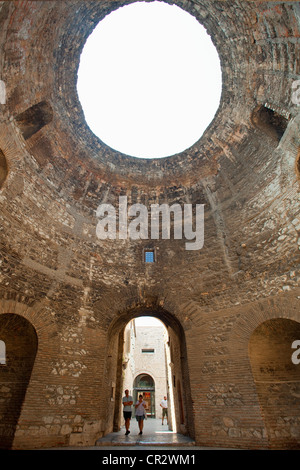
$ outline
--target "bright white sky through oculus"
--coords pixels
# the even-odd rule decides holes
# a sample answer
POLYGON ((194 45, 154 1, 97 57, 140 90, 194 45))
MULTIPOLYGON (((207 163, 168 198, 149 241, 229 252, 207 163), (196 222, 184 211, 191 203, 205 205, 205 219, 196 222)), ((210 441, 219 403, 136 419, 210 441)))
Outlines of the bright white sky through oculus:
POLYGON ((89 37, 82 52, 78 74, 77 91, 88 126, 104 143, 114 149, 131 156, 146 158, 159 158, 172 155, 187 149, 198 140, 212 120, 218 108, 221 94, 221 72, 218 54, 205 29, 193 16, 178 7, 159 2, 136 2, 115 11, 105 17, 97 26, 89 37))

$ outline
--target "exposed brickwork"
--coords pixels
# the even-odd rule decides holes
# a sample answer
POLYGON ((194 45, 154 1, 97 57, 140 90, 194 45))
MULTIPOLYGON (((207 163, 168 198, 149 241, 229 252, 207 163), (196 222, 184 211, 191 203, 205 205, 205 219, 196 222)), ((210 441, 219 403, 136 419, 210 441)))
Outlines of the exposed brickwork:
MULTIPOLYGON (((286 336, 285 345, 299 336, 299 258, 300 250, 299 189, 299 164, 300 128, 299 107, 291 101, 292 83, 299 78, 299 6, 297 2, 197 1, 182 0, 175 3, 195 15, 207 29, 219 51, 223 73, 223 92, 220 107, 213 122, 199 142, 179 155, 159 160, 139 160, 117 153, 100 142, 88 129, 76 94, 76 75, 80 53, 86 38, 101 18, 111 10, 128 2, 70 0, 53 2, 0 2, 1 79, 7 84, 7 104, 0 104, 0 329, 8 344, 11 340, 3 326, 8 314, 26 324, 28 339, 37 336, 36 356, 22 408, 16 403, 17 420, 12 448, 23 448, 76 445, 93 445, 97 438, 113 430, 116 405, 121 387, 119 372, 123 330, 129 319, 146 312, 159 317, 168 326, 173 350, 177 416, 197 444, 244 448, 299 447, 299 416, 293 411, 299 400, 296 383, 300 377, 300 365, 278 385, 260 386, 257 370, 271 368, 272 356, 251 352, 259 326, 265 324, 264 336, 271 330, 269 320, 282 318, 294 322, 291 335, 286 336), (96 237, 96 209, 101 202, 116 204, 120 195, 127 195, 129 203, 205 203, 205 242, 202 251, 185 251, 184 240, 99 241, 96 237), (286 129, 280 140, 253 121, 253 112, 261 107, 272 110, 286 120, 286 129), (151 243, 156 249, 157 261, 149 266, 143 262, 143 249, 151 243), (276 413, 268 401, 268 395, 279 408, 276 413), (31 116, 34 105, 39 105, 39 113, 31 116), (284 384, 291 380, 293 387, 284 384)), ((9 386, 3 383, 4 367, 0 365, 0 398, 8 403, 9 386)), ((1 407, 0 425, 2 430, 8 427, 1 407)), ((290 330, 283 320, 282 329, 290 330)))

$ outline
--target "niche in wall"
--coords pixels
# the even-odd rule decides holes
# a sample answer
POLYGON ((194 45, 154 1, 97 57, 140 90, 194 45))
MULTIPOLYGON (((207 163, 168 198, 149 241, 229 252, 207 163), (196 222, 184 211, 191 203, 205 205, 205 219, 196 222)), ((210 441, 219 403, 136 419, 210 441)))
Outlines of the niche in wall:
POLYGON ((251 119, 254 126, 259 129, 263 131, 273 139, 274 141, 279 142, 283 135, 286 129, 288 123, 288 119, 269 108, 263 105, 260 105, 254 109, 251 119))
POLYGON ((15 118, 18 126, 23 134, 25 140, 29 139, 33 135, 46 125, 52 121, 53 117, 53 112, 51 107, 47 101, 43 101, 35 105, 34 105, 18 115, 15 118))
POLYGON ((2 342, 2 354, 4 351, 3 342, 5 346, 5 358, 0 365, 0 449, 10 449, 12 445, 14 437, 26 392, 30 379, 36 355, 38 345, 37 336, 34 328, 28 320, 16 314, 5 313, 0 315, 0 339, 2 342))
POLYGON ((289 449, 299 448, 300 438, 300 365, 293 362, 292 355, 295 350, 291 347, 294 341, 300 339, 300 322, 285 318, 272 318, 259 325, 252 334, 249 344, 249 354, 254 380, 270 446, 274 448, 289 449))

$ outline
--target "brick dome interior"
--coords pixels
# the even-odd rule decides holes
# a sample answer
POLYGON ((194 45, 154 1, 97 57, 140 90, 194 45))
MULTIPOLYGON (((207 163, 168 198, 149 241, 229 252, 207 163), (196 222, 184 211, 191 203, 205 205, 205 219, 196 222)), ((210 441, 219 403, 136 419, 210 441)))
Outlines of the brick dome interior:
MULTIPOLYGON (((11 339, 10 314, 14 325, 29 321, 37 336, 37 353, 22 408, 11 400, 0 403, 0 431, 5 437, 5 406, 16 407, 16 422, 10 424, 10 448, 25 448, 92 444, 97 438, 113 429, 114 401, 107 408, 112 382, 122 389, 118 373, 118 347, 125 323, 136 316, 149 313, 162 319, 182 349, 176 348, 176 374, 186 385, 184 401, 186 431, 198 445, 251 448, 299 448, 299 398, 295 398, 300 376, 300 369, 294 368, 291 382, 285 373, 279 388, 289 406, 275 411, 276 401, 267 400, 270 372, 271 354, 263 360, 265 342, 258 339, 257 327, 264 324, 260 334, 266 337, 273 331, 273 320, 280 318, 289 342, 299 331, 299 251, 300 247, 299 190, 300 101, 295 98, 293 85, 299 78, 299 4, 295 2, 186 0, 172 2, 194 16, 207 30, 220 56, 223 85, 220 105, 214 119, 200 140, 184 152, 161 159, 139 159, 122 154, 105 145, 88 129, 76 91, 77 72, 82 48, 93 28, 111 11, 129 3, 123 1, 66 1, 0 2, 1 79, 6 85, 6 101, 0 105, 0 340, 11 339), (127 196, 129 204, 204 204, 204 247, 200 250, 186 251, 184 239, 100 240, 96 238, 97 208, 102 202, 118 206, 119 196, 127 196), (145 264, 142 253, 147 247, 156 251, 155 263, 145 264), (65 402, 64 410, 58 400, 61 386, 65 395, 74 397, 65 402), (264 379, 252 372, 259 369, 260 358, 265 368, 264 379), (193 397, 192 410, 187 404, 193 397), (74 415, 81 426, 71 420, 74 415)), ((0 397, 5 395, 8 360, 6 369, 0 365, 0 397)), ((278 368, 289 368, 288 363, 273 359, 278 368)), ((27 325, 29 339, 35 336, 27 325)), ((15 344, 10 353, 13 362, 15 344)))

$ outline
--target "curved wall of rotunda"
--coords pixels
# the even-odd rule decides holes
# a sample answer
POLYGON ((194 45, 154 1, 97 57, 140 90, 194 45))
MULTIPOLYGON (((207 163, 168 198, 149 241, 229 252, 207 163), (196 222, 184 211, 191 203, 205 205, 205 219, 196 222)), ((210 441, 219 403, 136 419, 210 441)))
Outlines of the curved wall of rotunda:
MULTIPOLYGON (((0 340, 12 345, 11 329, 7 320, 10 315, 26 323, 29 355, 34 362, 26 379, 26 391, 16 405, 17 421, 8 429, 1 407, 0 432, 9 448, 21 448, 93 445, 97 439, 115 429, 116 423, 112 418, 122 391, 120 376, 123 328, 134 317, 150 313, 164 321, 175 344, 173 361, 177 378, 183 388, 183 425, 197 445, 239 448, 300 448, 299 382, 300 365, 272 359, 272 347, 268 341, 268 355, 264 357, 265 342, 260 336, 275 338, 273 319, 282 319, 282 341, 299 340, 299 268, 300 240, 299 195, 300 100, 297 92, 299 85, 299 32, 300 10, 298 2, 184 0, 172 2, 196 17, 209 33, 220 57, 223 83, 221 102, 214 119, 200 140, 183 152, 169 157, 149 160, 130 157, 111 149, 92 133, 86 124, 76 90, 76 79, 81 51, 87 38, 97 23, 111 11, 131 2, 70 0, 66 1, 0 2, 0 79, 5 83, 6 95, 0 106, 0 340), (148 208, 153 204, 204 204, 204 246, 197 250, 186 250, 185 239, 99 239, 96 235, 98 205, 106 203, 118 208, 119 196, 127 196, 128 205, 142 204, 148 208), (144 249, 155 250, 155 263, 144 263, 144 249), (273 375, 272 395, 267 404, 267 384, 273 375), (285 374, 276 373, 284 367, 285 374)), ((15 345, 7 353, 7 364, 0 364, 0 397, 6 402, 13 370, 15 345)))

